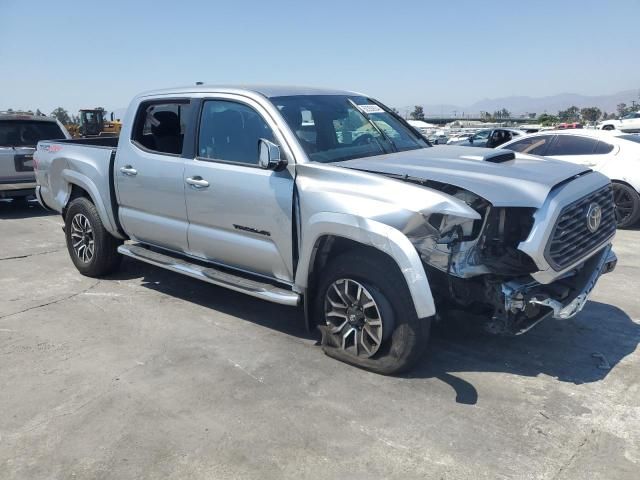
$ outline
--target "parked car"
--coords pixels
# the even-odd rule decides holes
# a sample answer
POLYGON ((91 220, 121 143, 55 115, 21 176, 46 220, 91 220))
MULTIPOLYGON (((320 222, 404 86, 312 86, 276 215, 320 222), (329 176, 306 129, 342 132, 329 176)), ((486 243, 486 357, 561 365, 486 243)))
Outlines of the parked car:
POLYGON ((41 140, 71 138, 63 125, 54 118, 23 113, 0 112, 0 198, 8 198, 23 200, 33 195, 36 184, 33 169, 33 155, 37 142, 41 140))
POLYGON ((321 329, 323 350, 332 357, 387 375, 409 368, 423 353, 433 321, 443 322, 460 312, 497 334, 521 334, 546 317, 569 318, 580 312, 600 275, 614 269, 617 260, 610 247, 616 229, 610 180, 583 166, 495 150, 449 146, 431 146, 402 119, 375 99, 351 92, 282 87, 230 88, 197 86, 141 94, 131 101, 120 137, 39 142, 37 153, 37 195, 42 205, 63 214, 68 252, 81 274, 98 278, 117 269, 122 255, 265 300, 291 306, 303 305, 307 327, 321 329))
POLYGON ((466 139, 456 142, 449 143, 450 145, 467 146, 494 148, 507 142, 518 136, 524 135, 524 132, 516 129, 506 128, 496 128, 494 129, 488 129, 480 131, 466 139))
POLYGON ((612 119, 603 121, 598 124, 598 129, 607 130, 619 130, 628 133, 636 133, 640 132, 640 111, 629 113, 619 119, 612 119))
POLYGON ((628 228, 637 223, 640 217, 640 135, 616 133, 599 130, 574 130, 572 131, 551 131, 541 132, 504 144, 499 148, 573 162, 600 172, 611 178, 616 206, 616 220, 619 228, 628 228))

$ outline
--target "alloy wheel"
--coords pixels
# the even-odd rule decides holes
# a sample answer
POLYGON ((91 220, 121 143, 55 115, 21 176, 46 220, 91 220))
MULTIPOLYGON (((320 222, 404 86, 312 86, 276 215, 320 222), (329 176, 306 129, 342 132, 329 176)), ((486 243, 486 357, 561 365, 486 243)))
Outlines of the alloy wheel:
POLYGON ((70 232, 72 247, 77 257, 84 263, 89 263, 93 258, 95 250, 95 241, 92 227, 87 217, 81 213, 74 214, 71 224, 71 232, 70 232))
POLYGON ((352 279, 338 279, 328 287, 324 302, 325 320, 331 334, 335 336, 342 349, 357 356, 370 357, 377 352, 383 342, 383 319, 378 305, 369 290, 362 284, 352 279))

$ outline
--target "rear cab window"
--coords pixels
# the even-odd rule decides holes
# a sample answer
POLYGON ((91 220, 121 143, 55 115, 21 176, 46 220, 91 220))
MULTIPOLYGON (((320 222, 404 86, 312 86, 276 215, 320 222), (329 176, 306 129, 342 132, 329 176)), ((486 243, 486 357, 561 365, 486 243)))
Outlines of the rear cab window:
POLYGON ((132 141, 138 146, 150 152, 173 155, 178 155, 182 154, 185 133, 191 118, 191 105, 188 99, 144 102, 139 105, 132 133, 132 141))

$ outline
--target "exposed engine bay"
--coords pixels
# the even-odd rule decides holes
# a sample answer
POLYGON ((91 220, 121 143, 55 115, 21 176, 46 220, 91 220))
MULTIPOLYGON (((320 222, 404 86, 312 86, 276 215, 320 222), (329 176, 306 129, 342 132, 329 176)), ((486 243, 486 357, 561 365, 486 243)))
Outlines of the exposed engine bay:
POLYGON ((404 176, 403 180, 441 191, 465 203, 480 215, 480 219, 462 218, 435 213, 424 217, 426 221, 404 232, 413 243, 425 266, 440 317, 444 319, 449 315, 463 315, 468 319, 482 322, 486 331, 497 334, 517 335, 523 333, 548 316, 559 318, 570 318, 579 312, 586 302, 586 298, 601 274, 615 269, 616 259, 609 246, 551 283, 543 285, 530 276, 540 269, 530 256, 518 249, 518 245, 527 239, 534 225, 534 208, 512 207, 495 207, 485 199, 465 189, 441 183, 404 176))

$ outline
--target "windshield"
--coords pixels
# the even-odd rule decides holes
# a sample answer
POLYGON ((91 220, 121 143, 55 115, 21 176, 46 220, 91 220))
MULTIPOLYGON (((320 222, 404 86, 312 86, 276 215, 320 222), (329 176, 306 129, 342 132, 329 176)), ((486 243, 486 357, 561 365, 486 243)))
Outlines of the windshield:
POLYGON ((297 137, 301 145, 311 160, 324 163, 345 161, 351 159, 385 154, 394 152, 424 148, 429 146, 428 142, 411 128, 406 122, 390 112, 387 108, 368 98, 360 96, 328 95, 277 96, 271 99, 297 137))
POLYGON ((20 120, 0 120, 0 146, 5 147, 28 146, 35 146, 39 140, 43 140, 64 139, 65 137, 57 123, 48 121, 20 120))

